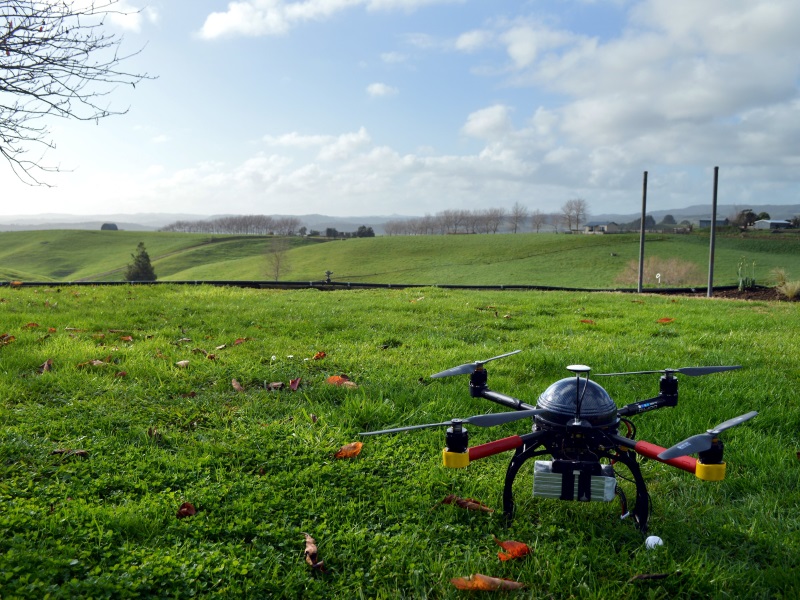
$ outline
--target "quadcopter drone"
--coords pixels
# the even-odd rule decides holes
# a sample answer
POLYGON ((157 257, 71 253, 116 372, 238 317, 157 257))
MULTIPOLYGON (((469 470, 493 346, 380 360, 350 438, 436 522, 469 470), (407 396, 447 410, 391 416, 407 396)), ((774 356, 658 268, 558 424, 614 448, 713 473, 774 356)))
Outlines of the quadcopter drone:
POLYGON ((648 492, 640 469, 637 454, 694 474, 701 480, 716 481, 724 480, 726 465, 723 461, 723 444, 719 437, 722 432, 757 416, 756 410, 730 419, 705 432, 691 437, 667 449, 643 440, 636 441, 636 427, 627 417, 665 407, 676 407, 678 402, 678 380, 675 375, 698 376, 737 369, 741 366, 713 366, 601 374, 595 376, 617 376, 661 373, 658 396, 618 407, 605 390, 589 378, 590 366, 572 364, 566 368, 574 375, 555 382, 540 395, 534 407, 510 396, 490 390, 487 384, 488 374, 484 366, 488 362, 522 352, 518 350, 488 359, 469 363, 434 374, 432 378, 469 374, 469 396, 489 400, 517 411, 481 415, 439 423, 409 426, 364 433, 360 435, 378 435, 447 425, 443 464, 450 468, 464 468, 476 460, 511 450, 515 451, 506 473, 503 495, 503 509, 506 522, 510 523, 514 515, 513 483, 520 468, 530 458, 550 455, 552 461, 535 460, 533 494, 537 497, 579 501, 611 501, 618 495, 622 505, 623 518, 631 514, 641 534, 646 535, 650 510, 648 492), (527 418, 534 418, 531 433, 508 437, 469 448, 466 425, 489 427, 527 418), (616 482, 615 464, 623 464, 631 474, 636 490, 635 504, 629 513, 624 492, 616 482), (626 426, 626 435, 619 435, 620 425, 626 426), (687 456, 697 453, 698 459, 687 456))

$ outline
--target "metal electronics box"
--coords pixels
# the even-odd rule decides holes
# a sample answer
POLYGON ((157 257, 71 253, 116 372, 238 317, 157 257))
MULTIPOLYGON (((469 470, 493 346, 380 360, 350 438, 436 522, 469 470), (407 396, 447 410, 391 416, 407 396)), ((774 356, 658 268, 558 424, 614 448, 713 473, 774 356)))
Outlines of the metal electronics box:
POLYGON ((616 482, 613 466, 609 465, 588 465, 584 463, 573 463, 569 461, 535 461, 534 470, 533 496, 537 497, 567 500, 590 501, 611 501, 615 498, 616 482))

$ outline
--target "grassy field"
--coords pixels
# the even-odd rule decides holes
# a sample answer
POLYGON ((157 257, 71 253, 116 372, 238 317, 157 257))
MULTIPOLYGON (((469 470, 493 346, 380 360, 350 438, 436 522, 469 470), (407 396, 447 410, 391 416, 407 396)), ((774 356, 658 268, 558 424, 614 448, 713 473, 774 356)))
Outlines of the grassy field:
MULTIPOLYGON (((320 281, 330 269, 335 281, 423 285, 445 284, 526 285, 611 289, 618 287, 636 287, 636 280, 624 282, 618 277, 638 261, 639 239, 635 234, 599 236, 552 234, 427 236, 366 238, 329 242, 323 239, 288 238, 290 245, 281 281, 320 281)), ((137 242, 144 241, 160 281, 271 280, 267 258, 275 238, 254 236, 214 236, 170 233, 49 231, 0 233, 0 279, 31 281, 121 281, 137 242)), ((793 234, 774 235, 753 233, 746 235, 719 235, 715 258, 715 285, 737 285, 739 265, 743 261, 758 284, 772 284, 771 270, 782 267, 790 279, 800 279, 800 237, 793 234)), ((653 270, 662 273, 661 286, 706 286, 709 252, 707 235, 653 235, 648 236, 645 255, 660 262, 653 270), (666 263, 671 260, 694 267, 695 275, 687 283, 675 279, 666 263)), ((646 274, 645 286, 656 286, 655 272, 646 274)))
MULTIPOLYGON (((0 288, 0 591, 2 598, 149 597, 457 598, 449 579, 478 573, 520 581, 528 586, 513 598, 794 598, 800 594, 800 530, 798 526, 800 418, 796 389, 800 368, 800 316, 796 304, 621 295, 612 293, 468 292, 430 288, 382 291, 266 291, 196 286, 0 288), (760 415, 725 434, 728 478, 710 484, 651 460, 641 464, 652 499, 651 531, 666 543, 648 551, 630 520, 619 521, 619 503, 572 503, 531 498, 532 465, 527 462, 516 482, 517 519, 506 529, 499 509, 508 453, 484 459, 460 471, 441 467, 444 431, 432 429, 367 439, 358 458, 336 460, 333 453, 365 431, 501 411, 502 407, 469 396, 465 377, 429 380, 430 373, 519 348, 523 353, 490 364, 490 386, 532 404, 549 383, 568 375, 565 365, 584 362, 597 373, 739 363, 741 370, 701 377, 680 377, 680 406, 634 417, 639 437, 666 447, 751 409, 760 415), (533 552, 525 558, 501 563, 493 537, 527 543, 533 552), (498 511, 474 512, 439 503, 449 494, 478 499, 498 511), (315 538, 326 573, 314 571, 304 560, 305 531, 315 538), (357 388, 329 385, 328 377, 345 374, 357 388), (196 514, 179 519, 176 514, 185 501, 196 507, 196 514), (664 578, 631 581, 634 576, 665 574, 664 578), (268 390, 271 381, 287 384, 282 390, 268 390), (300 379, 296 392, 287 383, 300 379)), ((658 375, 607 378, 601 382, 619 405, 657 394, 658 375)), ((529 421, 470 432, 472 445, 527 431, 529 421)))

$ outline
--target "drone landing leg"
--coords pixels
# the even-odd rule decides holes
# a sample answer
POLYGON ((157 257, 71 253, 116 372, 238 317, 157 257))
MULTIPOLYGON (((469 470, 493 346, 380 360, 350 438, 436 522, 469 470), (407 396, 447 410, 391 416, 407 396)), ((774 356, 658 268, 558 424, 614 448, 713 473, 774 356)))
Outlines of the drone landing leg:
POLYGON ((538 455, 547 454, 547 450, 537 450, 544 442, 543 438, 550 437, 549 432, 534 432, 534 433, 523 435, 524 445, 517 448, 507 469, 503 494, 503 506, 505 523, 508 527, 513 520, 514 514, 513 483, 518 472, 524 462, 530 458, 538 455))
POLYGON ((646 483, 643 477, 635 454, 631 452, 624 452, 615 457, 617 461, 623 463, 629 470, 634 480, 636 487, 636 500, 632 512, 636 523, 642 535, 646 535, 650 510, 649 503, 649 495, 646 487, 646 483))

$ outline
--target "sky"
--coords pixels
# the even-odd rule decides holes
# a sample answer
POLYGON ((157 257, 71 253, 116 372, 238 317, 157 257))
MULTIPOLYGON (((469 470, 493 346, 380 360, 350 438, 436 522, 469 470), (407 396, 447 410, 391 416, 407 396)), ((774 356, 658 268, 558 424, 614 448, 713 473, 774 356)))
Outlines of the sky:
POLYGON ((421 216, 451 209, 511 208, 517 202, 532 211, 555 212, 569 199, 586 199, 590 213, 637 213, 641 208, 643 171, 648 171, 648 209, 711 204, 714 166, 719 166, 719 203, 739 206, 800 203, 800 4, 796 0, 150 0, 120 0, 119 7, 135 13, 108 20, 107 32, 124 36, 122 50, 140 52, 122 64, 129 70, 158 78, 115 89, 108 98, 112 109, 127 113, 90 123, 55 119, 47 122, 55 146, 41 160, 63 171, 42 176, 48 187, 21 184, 5 163, 0 164, 0 215, 145 213, 421 216))

